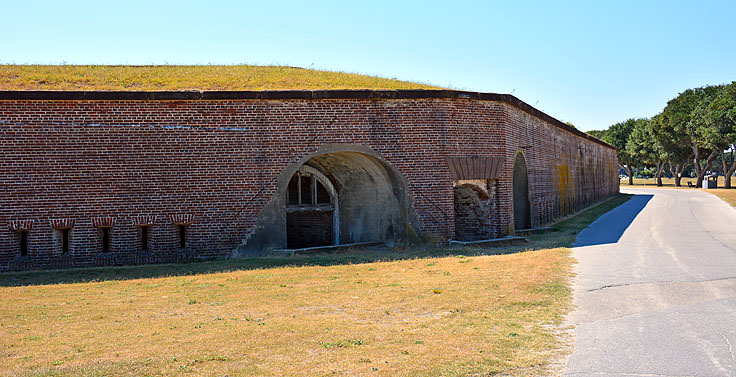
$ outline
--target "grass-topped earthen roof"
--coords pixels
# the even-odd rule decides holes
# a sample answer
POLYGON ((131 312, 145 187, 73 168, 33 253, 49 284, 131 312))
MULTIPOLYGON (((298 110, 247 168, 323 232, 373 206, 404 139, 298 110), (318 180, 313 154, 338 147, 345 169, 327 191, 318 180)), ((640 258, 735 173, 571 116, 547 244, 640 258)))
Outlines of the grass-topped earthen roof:
POLYGON ((202 90, 224 91, 233 90, 290 90, 301 89, 308 90, 331 89, 441 89, 430 85, 357 74, 306 69, 297 67, 238 65, 194 65, 190 66, 158 65, 145 66, 105 65, 0 65, 0 90, 35 90, 124 91, 169 91, 202 90))

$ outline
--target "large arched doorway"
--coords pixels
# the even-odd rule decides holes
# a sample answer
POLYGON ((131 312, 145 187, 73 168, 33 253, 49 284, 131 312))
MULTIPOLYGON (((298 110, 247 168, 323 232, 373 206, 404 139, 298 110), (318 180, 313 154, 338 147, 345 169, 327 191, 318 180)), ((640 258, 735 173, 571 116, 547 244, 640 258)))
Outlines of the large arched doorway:
MULTIPOLYGON (((370 155, 352 152, 333 152, 319 155, 311 158, 302 165, 296 173, 302 177, 302 201, 305 195, 312 195, 315 199, 312 206, 307 202, 307 207, 314 208, 306 211, 292 210, 295 202, 289 195, 289 201, 285 208, 287 215, 287 247, 293 249, 313 246, 367 242, 384 242, 393 244, 405 230, 406 222, 400 193, 404 191, 402 183, 394 169, 384 162, 370 155), (316 187, 307 182, 310 178, 316 187), (309 187, 310 193, 305 192, 305 187, 309 187), (308 179, 303 178, 305 173, 309 174, 308 179), (320 200, 321 189, 323 193, 320 200)), ((294 191, 292 183, 288 192, 294 191)), ((291 182, 296 182, 293 176, 291 182)))
POLYGON ((400 172, 368 147, 351 144, 327 144, 297 163, 288 166, 279 174, 277 190, 258 215, 255 226, 235 253, 257 255, 287 249, 298 249, 319 246, 342 245, 369 242, 379 242, 391 246, 399 243, 419 241, 418 223, 406 181, 400 172))
POLYGON ((513 175, 513 196, 514 220, 515 230, 527 229, 531 228, 531 219, 529 197, 527 168, 523 153, 518 153, 515 160, 513 175))

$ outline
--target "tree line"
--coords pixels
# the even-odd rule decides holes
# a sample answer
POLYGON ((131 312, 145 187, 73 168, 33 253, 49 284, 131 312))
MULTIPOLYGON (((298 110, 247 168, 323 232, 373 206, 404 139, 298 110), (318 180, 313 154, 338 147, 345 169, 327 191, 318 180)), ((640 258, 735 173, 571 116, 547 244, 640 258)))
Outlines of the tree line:
POLYGON ((616 147, 619 165, 628 172, 629 184, 633 184, 633 176, 635 167, 649 167, 653 169, 658 186, 662 186, 662 176, 666 168, 674 178, 676 186, 681 186, 682 174, 692 168, 697 178, 696 186, 701 187, 703 179, 715 161, 720 160, 719 168, 725 176, 724 188, 731 188, 731 178, 736 170, 736 158, 734 158, 734 145, 736 145, 736 81, 729 84, 707 86, 687 90, 670 100, 662 112, 650 118, 633 118, 613 125, 603 131, 589 131, 588 133, 616 147))

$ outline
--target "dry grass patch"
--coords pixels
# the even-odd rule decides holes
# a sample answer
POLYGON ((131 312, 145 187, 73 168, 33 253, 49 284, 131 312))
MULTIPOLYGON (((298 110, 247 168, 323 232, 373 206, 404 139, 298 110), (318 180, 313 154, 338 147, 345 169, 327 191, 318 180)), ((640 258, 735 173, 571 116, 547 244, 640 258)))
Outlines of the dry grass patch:
MULTIPOLYGON (((634 186, 656 186, 656 178, 634 178, 634 186)), ((697 179, 693 178, 685 177, 681 179, 681 188, 693 188, 688 186, 688 182, 695 186, 697 179)), ((662 179, 663 187, 675 187, 674 178, 667 178, 663 177, 662 179)), ((724 187, 725 177, 719 176, 717 179, 717 183, 719 187, 724 187)), ((632 186, 628 184, 628 178, 620 180, 621 186, 632 186)), ((732 180, 732 185, 736 185, 736 176, 732 180)))
POLYGON ((309 89, 440 89, 430 85, 364 75, 339 72, 312 70, 294 67, 238 65, 152 66, 63 65, 0 65, 0 90, 107 90, 140 91, 163 90, 264 90, 309 89))
POLYGON ((0 370, 23 375, 180 375, 346 375, 464 375, 476 373, 539 374, 549 352, 559 345, 552 328, 568 308, 570 293, 566 285, 571 262, 567 249, 552 249, 497 256, 447 257, 324 267, 293 267, 188 276, 84 283, 0 288, 0 342, 2 349, 0 370))
MULTIPOLYGON (((720 175, 717 179, 718 189, 707 189, 697 188, 697 189, 717 196, 732 206, 736 207, 736 188, 729 189, 727 190, 722 188, 724 184, 725 178, 720 175)), ((656 179, 652 178, 647 179, 641 178, 634 178, 634 186, 656 186, 656 179)), ((689 180, 693 185, 697 182, 695 178, 683 178, 681 182, 682 186, 679 188, 686 189, 693 189, 687 186, 689 180)), ((672 188, 676 188, 674 185, 674 179, 670 178, 663 178, 663 187, 672 188)), ((620 181, 622 186, 633 186, 628 185, 628 179, 620 181)), ((736 178, 732 178, 732 185, 736 185, 736 178)))
POLYGON ((710 189, 706 190, 702 190, 715 195, 719 197, 723 200, 728 203, 732 206, 736 207, 736 189, 731 189, 727 190, 723 189, 710 189))
POLYGON ((531 236, 528 245, 491 249, 417 249, 338 254, 297 258, 258 258, 225 260, 177 265, 159 265, 0 274, 0 370, 9 375, 34 376, 243 375, 274 376, 366 375, 371 376, 543 375, 566 351, 566 340, 558 334, 562 317, 570 308, 571 295, 568 285, 572 261, 567 248, 577 233, 602 214, 628 200, 631 195, 619 195, 553 225, 556 231, 531 236), (502 255, 487 254, 516 252, 532 248, 540 250, 502 255), (462 252, 467 256, 428 257, 462 252), (317 264, 311 266, 283 267, 287 264, 317 264))
MULTIPOLYGON (((656 186, 656 178, 634 178, 634 186, 656 186)), ((694 178, 689 178, 683 177, 681 180, 681 187, 688 188, 688 182, 694 185, 698 179, 694 178)), ((663 187, 675 187, 674 178, 669 178, 663 177, 662 179, 663 187)), ((625 178, 620 181, 621 186, 630 186, 628 178, 625 178)), ((722 187, 724 183, 724 177, 720 176, 722 177, 718 177, 718 185, 722 187)), ((736 179, 733 179, 732 182, 736 184, 736 179)))

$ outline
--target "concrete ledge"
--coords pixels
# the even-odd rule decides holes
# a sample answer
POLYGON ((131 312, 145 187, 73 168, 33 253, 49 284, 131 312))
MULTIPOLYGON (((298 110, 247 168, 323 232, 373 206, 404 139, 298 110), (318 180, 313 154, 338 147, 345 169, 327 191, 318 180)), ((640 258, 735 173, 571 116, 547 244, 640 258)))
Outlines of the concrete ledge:
POLYGON ((312 247, 293 249, 274 249, 273 252, 279 254, 295 255, 296 254, 306 254, 324 252, 328 252, 339 251, 347 249, 353 247, 363 247, 378 246, 383 244, 383 242, 362 242, 358 243, 354 243, 322 246, 312 247))
POLYGON ((466 241, 450 240, 449 243, 450 246, 493 246, 508 245, 521 242, 526 242, 526 238, 519 236, 504 236, 504 237, 482 240, 466 241))
POLYGON ((552 231, 555 229, 552 227, 547 226, 543 227, 525 229, 521 229, 514 232, 518 235, 526 236, 532 234, 542 233, 550 231, 552 231))

